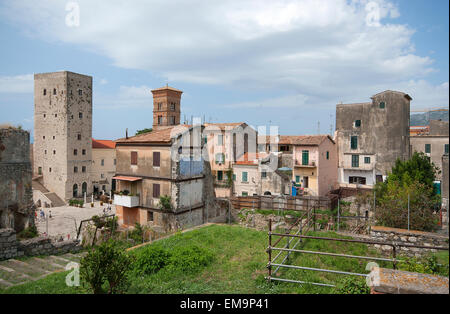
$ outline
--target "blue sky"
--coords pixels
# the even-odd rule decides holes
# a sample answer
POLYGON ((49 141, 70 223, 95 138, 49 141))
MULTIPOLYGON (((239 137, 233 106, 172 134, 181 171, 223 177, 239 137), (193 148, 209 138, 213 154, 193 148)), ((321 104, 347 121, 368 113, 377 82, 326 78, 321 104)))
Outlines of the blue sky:
POLYGON ((403 0, 399 1, 377 0, 331 0, 327 1, 301 0, 204 1, 196 0, 150 1, 136 0, 132 4, 121 0, 99 1, 28 0, 0 1, 0 123, 20 124, 26 129, 33 130, 33 73, 67 70, 94 76, 93 113, 93 137, 103 139, 115 139, 124 136, 126 127, 130 133, 152 125, 152 98, 150 90, 168 84, 184 91, 182 98, 182 115, 203 117, 212 122, 246 122, 252 126, 277 125, 281 134, 305 134, 328 133, 333 129, 336 103, 370 101, 370 96, 386 89, 405 91, 413 97, 412 108, 448 107, 449 47, 449 2, 445 0, 403 0), (79 25, 70 27, 66 22, 67 15, 74 13, 73 6, 67 9, 66 5, 74 3, 79 7, 79 25))

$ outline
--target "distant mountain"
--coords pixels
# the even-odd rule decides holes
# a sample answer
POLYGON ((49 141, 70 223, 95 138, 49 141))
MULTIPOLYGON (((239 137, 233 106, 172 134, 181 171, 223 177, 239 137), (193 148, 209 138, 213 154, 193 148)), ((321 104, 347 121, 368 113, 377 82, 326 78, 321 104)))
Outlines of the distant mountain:
POLYGON ((410 117, 410 126, 424 126, 429 125, 428 116, 430 120, 437 120, 441 119, 443 121, 449 121, 449 112, 447 111, 435 111, 433 112, 417 114, 412 114, 410 117))

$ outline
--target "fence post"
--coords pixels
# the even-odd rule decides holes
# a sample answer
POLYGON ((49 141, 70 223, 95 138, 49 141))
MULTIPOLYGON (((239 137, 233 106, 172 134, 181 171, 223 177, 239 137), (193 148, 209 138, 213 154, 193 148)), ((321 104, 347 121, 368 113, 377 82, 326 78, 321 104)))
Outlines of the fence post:
POLYGON ((313 230, 316 231, 316 218, 315 205, 313 208, 313 230))
POLYGON ((337 230, 339 233, 340 223, 340 199, 338 199, 338 205, 337 220, 337 230))
POLYGON ((271 254, 272 236, 272 221, 273 220, 269 219, 269 230, 268 234, 269 238, 268 257, 269 262, 268 265, 268 277, 270 283, 271 281, 271 254))
POLYGON ((408 232, 410 229, 410 195, 408 192, 408 232))
POLYGON ((395 262, 396 258, 396 246, 394 245, 392 245, 393 249, 393 258, 394 260, 393 265, 393 269, 396 270, 396 260, 395 262))

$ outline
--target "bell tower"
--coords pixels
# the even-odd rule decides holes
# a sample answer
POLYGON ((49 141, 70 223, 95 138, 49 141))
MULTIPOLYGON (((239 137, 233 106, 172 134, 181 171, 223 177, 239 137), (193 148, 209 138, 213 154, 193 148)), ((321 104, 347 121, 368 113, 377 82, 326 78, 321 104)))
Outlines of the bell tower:
POLYGON ((155 89, 151 91, 153 95, 153 130, 156 130, 180 124, 180 114, 181 110, 180 108, 182 91, 168 86, 167 84, 166 86, 161 88, 155 89))

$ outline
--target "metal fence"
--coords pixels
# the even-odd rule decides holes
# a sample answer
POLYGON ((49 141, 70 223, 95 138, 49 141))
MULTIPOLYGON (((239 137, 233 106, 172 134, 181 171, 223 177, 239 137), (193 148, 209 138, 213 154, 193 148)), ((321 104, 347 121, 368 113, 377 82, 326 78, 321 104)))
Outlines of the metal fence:
POLYGON ((291 254, 309 254, 329 256, 340 258, 347 258, 363 260, 391 262, 393 269, 397 269, 397 264, 403 261, 397 257, 401 247, 437 250, 448 250, 448 247, 427 246, 399 243, 366 240, 334 238, 313 236, 307 235, 311 227, 315 225, 314 215, 309 211, 288 228, 285 233, 273 232, 272 220, 269 220, 268 245, 266 252, 268 253, 268 276, 264 277, 269 281, 277 281, 304 284, 309 284, 317 286, 332 287, 336 284, 315 282, 309 282, 301 279, 295 280, 286 278, 282 278, 276 275, 281 268, 304 270, 309 271, 330 273, 342 275, 367 277, 368 274, 333 269, 317 268, 298 265, 292 265, 288 263, 291 254), (350 243, 359 243, 373 245, 390 246, 392 249, 392 253, 389 257, 369 256, 361 256, 339 253, 304 250, 301 246, 307 239, 325 241, 332 241, 350 243), (276 246, 282 243, 282 238, 287 240, 285 246, 276 246), (272 260, 273 252, 278 252, 278 253, 272 260), (276 261, 283 257, 280 263, 276 261), (291 246, 292 241, 297 241, 291 246), (273 237, 279 237, 276 241, 273 237), (293 234, 292 230, 296 230, 293 234))

